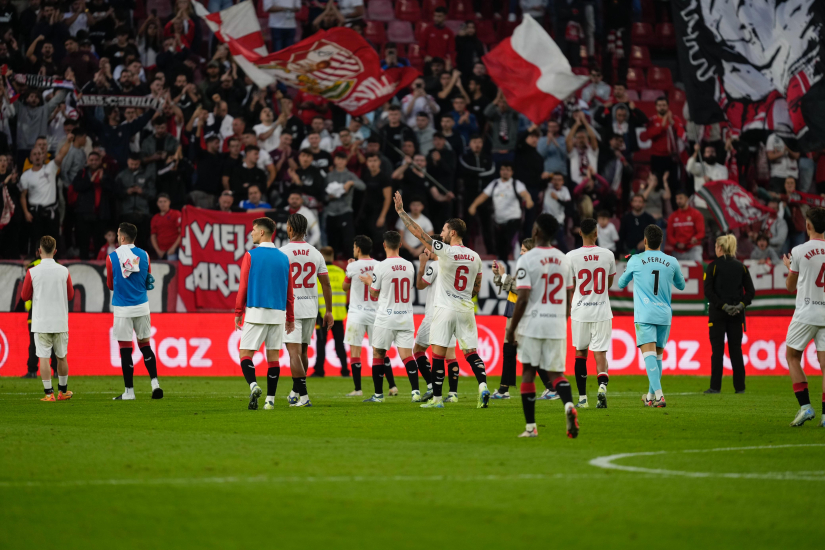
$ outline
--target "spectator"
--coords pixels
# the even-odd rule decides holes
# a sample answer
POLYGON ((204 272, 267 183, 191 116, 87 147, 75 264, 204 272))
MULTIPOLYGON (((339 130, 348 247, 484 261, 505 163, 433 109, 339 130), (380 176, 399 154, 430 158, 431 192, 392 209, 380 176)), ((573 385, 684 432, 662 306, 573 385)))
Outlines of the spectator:
MULTIPOLYGON (((467 151, 459 160, 459 179, 464 192, 464 203, 467 207, 475 201, 495 175, 495 166, 490 155, 484 152, 484 142, 482 136, 476 135, 471 137, 467 151)), ((472 236, 481 234, 487 250, 493 250, 495 246, 495 240, 491 224, 484 223, 491 217, 492 213, 487 202, 477 208, 478 216, 470 216, 468 211, 463 217, 466 221, 472 236)))
POLYGON ((224 160, 219 153, 220 139, 216 134, 211 134, 204 139, 204 129, 207 112, 200 110, 201 122, 198 129, 198 138, 196 142, 197 164, 195 184, 190 196, 195 206, 203 208, 214 208, 216 198, 224 189, 228 189, 229 183, 228 178, 224 186, 223 179, 224 160))
POLYGON ((321 233, 316 212, 308 208, 304 204, 303 197, 299 190, 295 188, 289 193, 287 200, 287 206, 284 208, 288 214, 302 214, 307 220, 307 232, 305 238, 306 242, 315 247, 319 247, 321 241, 320 237, 321 233))
MULTIPOLYGON (((463 96, 458 96, 453 98, 452 102, 453 110, 451 114, 456 124, 455 131, 460 135, 465 146, 469 142, 470 136, 479 133, 479 128, 475 116, 467 110, 467 99, 463 96)), ((464 147, 460 150, 455 152, 459 155, 463 153, 464 147)))
POLYGON ((132 153, 128 158, 126 168, 117 175, 115 182, 115 186, 119 199, 119 211, 121 220, 135 225, 138 229, 138 234, 135 245, 145 249, 149 241, 150 217, 151 219, 150 205, 155 197, 155 176, 147 171, 142 165, 140 154, 132 153))
POLYGON ((454 132, 455 121, 449 113, 445 113, 440 116, 440 122, 441 132, 444 136, 450 150, 452 150, 458 157, 466 149, 465 144, 461 136, 454 132))
POLYGON ((156 254, 157 259, 172 261, 178 260, 178 249, 181 239, 181 211, 171 209, 171 201, 169 197, 166 193, 159 193, 157 200, 157 204, 159 212, 152 217, 151 222, 151 244, 156 254))
POLYGON ((353 212, 352 205, 354 188, 363 192, 367 187, 360 178, 346 169, 347 157, 345 153, 339 152, 333 157, 334 168, 327 174, 325 191, 328 197, 328 203, 325 210, 326 216, 327 242, 335 250, 345 254, 355 237, 353 212))
POLYGON ((229 151, 223 154, 223 169, 222 182, 224 189, 230 188, 230 178, 235 168, 241 166, 243 162, 243 157, 241 154, 241 143, 239 139, 233 136, 229 138, 228 145, 229 151))
POLYGON ((760 233, 756 239, 756 246, 752 251, 750 257, 751 260, 757 260, 759 264, 766 264, 776 266, 780 265, 781 261, 779 256, 774 249, 769 246, 769 238, 765 233, 760 233))
POLYGON ((294 43, 295 39, 297 24, 295 15, 301 10, 301 0, 264 0, 263 5, 263 10, 269 13, 268 20, 272 43, 272 51, 277 52, 290 46, 294 43))
POLYGON ((575 121, 566 138, 566 146, 570 162, 570 179, 577 186, 587 178, 591 167, 595 170, 598 166, 598 139, 593 129, 587 121, 584 112, 578 111, 573 114, 575 121))
POLYGON ((58 155, 63 157, 60 174, 63 188, 66 189, 71 185, 78 173, 86 166, 87 162, 85 147, 87 139, 85 130, 78 128, 73 130, 73 134, 69 134, 58 155))
POLYGON ((21 248, 26 246, 25 240, 28 236, 23 223, 24 218, 20 198, 21 191, 18 183, 19 177, 10 155, 0 155, 0 258, 17 259, 21 258, 21 248))
POLYGON ((401 108, 407 125, 411 127, 417 124, 417 117, 424 113, 428 120, 428 125, 433 126, 434 118, 440 111, 440 107, 432 96, 426 93, 424 86, 424 81, 423 77, 418 77, 413 81, 411 93, 404 96, 401 102, 401 108))
POLYGON ((519 117, 518 113, 510 108, 500 90, 496 99, 485 108, 484 115, 488 122, 488 135, 491 143, 493 159, 497 164, 506 161, 513 162, 517 137, 519 117))
POLYGON ((276 177, 277 191, 283 195, 285 185, 291 184, 291 180, 288 173, 289 169, 297 167, 298 151, 292 149, 293 138, 291 134, 286 132, 282 132, 280 138, 280 143, 277 149, 271 152, 271 156, 275 167, 276 177))
MULTIPOLYGON (((516 150, 515 164, 518 168, 515 172, 515 177, 525 185, 533 200, 534 205, 540 204, 540 195, 547 184, 547 180, 551 177, 551 173, 544 171, 544 160, 537 148, 540 137, 539 129, 534 129, 526 134, 519 144, 516 150)), ((524 234, 531 234, 533 224, 539 212, 539 207, 527 209, 524 221, 523 230, 524 234)))
POLYGON ((45 235, 59 235, 59 217, 57 209, 57 174, 61 165, 65 151, 61 150, 53 162, 44 165, 45 156, 44 152, 38 149, 34 149, 31 154, 33 164, 31 169, 23 173, 20 179, 21 195, 20 199, 24 217, 29 226, 28 233, 30 237, 30 253, 34 253, 37 249, 40 239, 45 235))
POLYGON ((499 259, 507 261, 513 249, 514 241, 518 236, 521 227, 522 211, 522 200, 527 210, 532 209, 534 205, 532 197, 524 184, 513 178, 513 167, 511 163, 502 162, 499 168, 500 179, 493 180, 475 200, 470 206, 468 210, 471 215, 475 215, 477 207, 491 197, 493 204, 493 218, 496 225, 495 229, 496 241, 496 253, 499 259))
POLYGON ((15 103, 12 107, 17 116, 17 160, 18 168, 22 167, 25 160, 33 148, 35 140, 40 136, 46 135, 48 128, 48 119, 58 105, 64 102, 67 93, 64 89, 56 93, 47 103, 41 105, 39 94, 35 91, 26 92, 24 101, 15 103))
POLYGON ((572 198, 569 190, 565 185, 565 178, 561 173, 556 173, 551 176, 550 183, 544 192, 543 197, 542 213, 547 213, 553 216, 559 223, 559 231, 556 237, 557 247, 564 252, 568 251, 567 239, 566 218, 572 207, 572 198))
POLYGON ((31 64, 31 70, 36 74, 42 74, 45 76, 55 76, 60 72, 54 58, 54 48, 52 43, 43 41, 46 39, 41 35, 35 38, 31 43, 26 53, 27 58, 31 64), (40 45, 39 56, 35 53, 40 45))
POLYGON ((120 169, 127 165, 127 159, 130 154, 130 143, 132 136, 140 132, 154 116, 154 109, 147 109, 144 114, 130 122, 121 123, 121 112, 117 107, 110 107, 105 113, 106 122, 102 123, 94 117, 92 108, 87 108, 85 120, 89 130, 96 134, 99 142, 105 144, 106 152, 113 157, 120 169))
POLYGON ((429 194, 430 183, 427 178, 427 157, 417 152, 412 158, 408 157, 392 172, 392 179, 402 181, 398 186, 401 193, 404 197, 425 196, 429 194))
POLYGON ((455 38, 455 46, 456 54, 455 65, 462 74, 471 74, 474 63, 480 60, 486 52, 486 48, 476 34, 476 25, 474 21, 468 20, 463 24, 455 38))
POLYGON ((162 44, 163 40, 161 29, 160 21, 157 17, 152 15, 145 20, 138 31, 138 41, 137 45, 140 52, 140 60, 143 65, 147 67, 153 67, 157 65, 157 54, 163 50, 162 44))
MULTIPOLYGON (((381 62, 381 66, 384 71, 390 68, 398 68, 409 67, 410 63, 408 59, 403 57, 399 57, 396 43, 392 42, 387 42, 384 46, 384 57, 381 62)), ((422 86, 423 84, 423 78, 422 80, 422 86)))
POLYGON ((482 129, 486 126, 486 118, 484 114, 486 108, 491 102, 491 98, 485 95, 481 79, 475 76, 471 76, 467 82, 467 90, 469 98, 468 109, 475 116, 479 128, 482 129))
POLYGON ((242 148, 245 148, 241 155, 246 155, 254 147, 258 149, 256 167, 265 173, 266 177, 265 183, 261 190, 269 191, 276 176, 276 172, 273 160, 270 154, 266 151, 258 147, 258 140, 256 134, 251 130, 246 130, 242 137, 242 148))
POLYGON ((627 159, 625 153, 625 143, 621 135, 613 133, 610 139, 607 153, 600 163, 601 167, 600 173, 609 184, 612 193, 624 203, 626 202, 631 191, 631 183, 633 176, 633 167, 627 159))
POLYGON ((540 138, 537 143, 537 150, 544 160, 544 166, 543 171, 550 174, 560 173, 567 177, 568 171, 568 160, 566 144, 560 134, 560 126, 558 122, 554 120, 550 120, 547 124, 547 134, 545 138, 540 138))
POLYGON ((430 187, 430 196, 431 200, 428 210, 433 221, 439 227, 452 216, 453 200, 455 199, 454 190, 456 166, 456 154, 451 150, 447 148, 445 136, 438 131, 433 137, 433 148, 427 155, 427 173, 438 182, 445 191, 434 185, 430 187))
POLYGON ((280 139, 284 125, 287 120, 286 114, 282 112, 276 121, 272 108, 267 107, 261 110, 260 117, 261 123, 254 126, 253 129, 257 137, 257 143, 261 150, 270 153, 276 149, 280 144, 280 139))
POLYGON ((65 42, 65 46, 66 54, 62 59, 60 67, 61 73, 64 73, 67 67, 71 67, 74 73, 76 80, 76 84, 81 87, 91 80, 98 69, 98 63, 96 57, 90 52, 80 50, 77 39, 73 37, 68 37, 65 42))
POLYGON ((124 26, 120 26, 115 29, 116 41, 106 49, 104 51, 104 55, 111 63, 113 68, 125 65, 126 59, 131 56, 134 58, 139 58, 139 52, 136 46, 129 42, 129 30, 124 26))
POLYGON ((246 195, 248 187, 252 184, 257 184, 260 189, 266 189, 267 174, 257 166, 259 155, 259 148, 255 145, 251 146, 247 146, 243 162, 234 168, 230 176, 230 188, 236 197, 246 195))
MULTIPOLYGON (((430 123, 430 119, 427 113, 422 111, 416 117, 414 131, 417 142, 421 153, 426 155, 433 149, 433 137, 436 132, 430 123)), ((405 145, 409 143, 413 145, 413 150, 415 143, 411 141, 405 141, 405 145)))
POLYGON ((667 227, 667 235, 665 243, 665 251, 672 253, 677 260, 692 260, 698 262, 702 262, 702 247, 705 234, 704 218, 699 211, 690 206, 688 195, 684 191, 680 191, 675 194, 678 209, 669 216, 667 227))
POLYGON ((241 149, 244 149, 246 144, 243 135, 246 130, 246 123, 244 119, 240 118, 232 119, 231 128, 232 133, 228 136, 224 138, 221 150, 224 153, 228 152, 228 144, 230 139, 237 139, 241 144, 241 149))
MULTIPOLYGON (((415 261, 424 249, 423 244, 406 227, 402 219, 398 219, 396 225, 396 230, 402 235, 400 255, 410 261, 415 261)), ((426 234, 432 234, 434 230, 433 223, 422 213, 425 206, 423 200, 417 197, 414 197, 407 202, 409 206, 409 215, 421 228, 426 234)))
MULTIPOLYGON (((725 165, 717 161, 715 147, 707 144, 704 148, 703 157, 699 161, 699 156, 701 145, 697 142, 694 146, 694 153, 688 160, 686 168, 687 172, 694 176, 694 193, 696 194, 693 198, 694 206, 701 211, 708 212, 707 203, 698 194, 699 190, 708 182, 724 180, 728 180, 728 170, 725 165)), ((710 213, 704 216, 707 219, 710 213)))
POLYGON ((294 169, 290 168, 289 172, 292 182, 299 187, 307 207, 317 210, 321 208, 326 202, 326 179, 327 173, 313 165, 313 156, 311 150, 305 149, 298 154, 298 166, 294 169))
POLYGON ((218 199, 218 205, 214 209, 221 212, 230 213, 234 213, 245 212, 245 210, 235 205, 235 199, 231 190, 224 190, 220 195, 218 199))
POLYGON ((586 178, 574 188, 573 197, 577 202, 579 211, 580 219, 591 218, 594 216, 594 212, 601 210, 606 210, 611 211, 614 206, 614 196, 611 192, 608 182, 602 177, 596 173, 592 165, 588 170, 588 174, 586 178))
POLYGON ((671 191, 669 185, 669 173, 665 173, 660 188, 658 178, 652 171, 648 176, 647 180, 640 186, 639 192, 645 199, 645 211, 651 215, 656 221, 656 225, 664 229, 667 227, 667 218, 669 216, 671 197, 671 191))
POLYGON ((644 231, 647 226, 657 222, 650 214, 645 211, 646 200, 642 194, 637 194, 632 197, 630 204, 631 208, 622 218, 619 232, 621 248, 627 253, 633 254, 645 251, 644 242, 644 231))
MULTIPOLYGON (((622 103, 617 104, 612 107, 604 107, 595 110, 594 119, 601 129, 601 142, 606 143, 616 135, 620 136, 622 140, 621 150, 627 155, 634 153, 639 149, 637 137, 637 129, 645 126, 647 118, 631 101, 629 105, 622 103)), ((608 160, 612 156, 607 148, 603 148, 608 158, 601 161, 608 160)))
POLYGON ((651 156, 651 169, 661 180, 665 172, 669 172, 677 182, 679 178, 679 164, 678 157, 685 134, 684 125, 681 119, 673 114, 669 107, 669 103, 666 97, 662 96, 656 100, 656 114, 649 119, 646 130, 641 133, 640 138, 644 141, 651 140, 650 150, 651 156))
POLYGON ((620 239, 619 234, 614 225, 610 220, 610 214, 608 211, 602 210, 597 215, 598 246, 605 248, 613 252, 617 252, 617 246, 616 246, 620 239))
POLYGON ((301 149, 312 147, 308 137, 314 133, 318 134, 319 138, 317 147, 330 153, 334 150, 334 145, 332 137, 329 131, 325 127, 326 118, 317 115, 312 118, 311 125, 307 137, 301 142, 301 149))
POLYGON ((455 59, 455 36, 453 32, 445 26, 447 11, 445 7, 439 6, 434 10, 433 19, 433 25, 428 27, 425 31, 419 42, 420 50, 424 56, 425 62, 434 58, 451 59, 455 59))
POLYGON ((264 211, 272 209, 271 205, 263 200, 263 196, 261 188, 258 184, 250 184, 247 190, 247 200, 241 201, 239 207, 247 211, 264 211))
POLYGON ((117 239, 117 235, 115 230, 110 228, 106 230, 103 236, 104 244, 100 248, 97 255, 96 260, 101 261, 105 261, 108 256, 118 248, 117 239))
POLYGON ((451 72, 445 71, 441 72, 438 78, 438 83, 436 93, 436 99, 441 113, 449 113, 452 109, 452 101, 455 97, 459 97, 463 95, 465 99, 469 99, 464 90, 461 82, 460 73, 457 69, 451 72))
POLYGON ((799 178, 798 161, 800 153, 790 150, 778 134, 774 133, 767 138, 766 147, 766 154, 770 164, 770 175, 769 190, 773 192, 780 193, 783 191, 786 178, 790 177, 799 178))
POLYGON ((156 175, 166 166, 168 159, 176 154, 180 144, 176 138, 168 134, 166 121, 157 115, 153 122, 154 133, 142 141, 141 148, 142 161, 148 173, 156 175))
POLYGON ((580 98, 589 104, 589 106, 594 107, 608 103, 611 99, 611 89, 609 85, 603 81, 603 76, 600 69, 593 67, 589 71, 590 81, 581 91, 580 98))
POLYGON ((399 152, 405 140, 415 140, 414 132, 405 124, 401 120, 402 117, 401 108, 396 105, 391 105, 388 110, 387 115, 388 122, 381 133, 384 140, 383 153, 394 165, 403 160, 399 152))
POLYGON ((382 241, 377 238, 382 236, 386 226, 386 220, 392 201, 392 179, 381 171, 381 161, 377 154, 368 154, 366 160, 366 169, 361 176, 366 188, 361 200, 361 204, 356 223, 356 231, 360 234, 368 235, 376 244, 382 241))
POLYGON ((343 151, 347 156, 347 169, 360 176, 366 159, 359 146, 361 143, 353 139, 353 135, 349 128, 344 127, 340 129, 337 135, 337 141, 339 144, 333 152, 343 151))

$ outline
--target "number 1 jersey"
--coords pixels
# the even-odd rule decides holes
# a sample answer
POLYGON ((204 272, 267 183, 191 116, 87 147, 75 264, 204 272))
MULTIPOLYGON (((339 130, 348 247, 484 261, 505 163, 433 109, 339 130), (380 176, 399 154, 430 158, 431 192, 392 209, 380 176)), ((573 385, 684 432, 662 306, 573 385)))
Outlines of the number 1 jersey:
POLYGON ((608 295, 608 276, 616 274, 616 268, 614 255, 610 250, 596 246, 585 246, 569 252, 567 256, 571 271, 571 284, 575 284, 575 290, 572 298, 571 311, 571 319, 580 322, 598 322, 608 320, 613 318, 608 295))
POLYGON ((290 265, 290 275, 293 285, 294 307, 294 318, 299 319, 316 318, 318 313, 318 303, 317 276, 328 273, 324 258, 314 246, 302 241, 293 241, 281 247, 280 250, 287 255, 290 265))
POLYGON ((415 273, 412 263, 400 257, 388 257, 387 259, 377 264, 372 273, 372 289, 380 291, 378 300, 374 326, 394 330, 414 330, 412 295, 415 273))
POLYGON ((567 329, 567 290, 572 284, 571 274, 568 258, 559 250, 553 247, 536 247, 519 257, 516 268, 517 289, 531 289, 527 307, 518 327, 518 335, 544 339, 566 339, 567 329))
POLYGON ((442 307, 456 311, 473 312, 475 308, 472 298, 472 294, 477 275, 481 272, 482 264, 479 255, 475 252, 463 246, 452 246, 439 241, 433 241, 432 246, 433 251, 438 258, 440 274, 437 280, 435 302, 435 307, 442 307))
POLYGON ((632 256, 627 263, 626 268, 619 281, 619 288, 625 288, 632 280, 634 284, 633 290, 634 302, 634 322, 658 325, 670 325, 672 320, 671 293, 671 284, 681 291, 685 288, 685 280, 678 262, 674 257, 665 254, 658 250, 650 250, 632 256))

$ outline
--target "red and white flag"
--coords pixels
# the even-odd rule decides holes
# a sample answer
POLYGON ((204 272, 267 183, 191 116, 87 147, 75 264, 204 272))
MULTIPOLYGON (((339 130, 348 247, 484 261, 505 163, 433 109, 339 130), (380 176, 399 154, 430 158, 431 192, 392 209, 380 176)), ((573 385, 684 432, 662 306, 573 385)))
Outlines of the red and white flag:
POLYGON ((492 79, 501 90, 512 108, 528 117, 532 122, 539 124, 547 120, 555 107, 588 82, 587 77, 573 74, 570 64, 556 44, 543 28, 530 15, 525 15, 521 24, 517 26, 511 37, 504 40, 495 48, 482 58, 492 79))
POLYGON ((776 216, 776 211, 763 205, 750 193, 735 182, 727 180, 722 180, 705 183, 700 190, 696 193, 704 199, 721 229, 726 232, 741 227, 764 221, 776 216))

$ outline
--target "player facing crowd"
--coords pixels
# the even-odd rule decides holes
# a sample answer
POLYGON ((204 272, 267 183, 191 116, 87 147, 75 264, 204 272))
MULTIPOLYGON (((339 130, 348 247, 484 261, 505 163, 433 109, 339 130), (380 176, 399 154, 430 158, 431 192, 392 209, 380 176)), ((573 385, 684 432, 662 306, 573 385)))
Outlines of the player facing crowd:
POLYGON ((355 390, 346 395, 349 397, 362 396, 361 378, 362 368, 362 346, 364 335, 367 335, 368 342, 372 343, 373 324, 375 320, 377 299, 371 297, 369 291, 369 283, 361 282, 361 275, 371 275, 378 262, 369 255, 374 243, 368 236, 360 235, 355 238, 353 245, 353 257, 347 262, 346 277, 342 286, 344 292, 349 292, 349 302, 344 342, 350 346, 350 366, 355 390))
POLYGON ((649 390, 642 398, 643 405, 659 408, 667 407, 661 384, 663 368, 662 360, 672 323, 671 284, 679 290, 685 290, 685 280, 678 262, 675 258, 660 251, 663 238, 663 231, 656 225, 650 225, 645 228, 644 235, 645 251, 630 258, 619 281, 619 288, 624 289, 633 280, 634 314, 637 347, 641 350, 649 380, 649 390))
MULTIPOLYGON (((789 271, 786 281, 786 287, 789 292, 796 293, 795 311, 788 328, 786 339, 786 359, 793 386, 793 390, 800 406, 799 410, 790 426, 795 427, 801 426, 807 421, 815 418, 815 414, 811 406, 807 378, 801 365, 802 355, 809 342, 814 340, 820 366, 825 368, 825 208, 810 208, 806 216, 806 230, 810 240, 793 248, 790 255, 783 256, 783 262, 789 271)), ((823 377, 823 387, 821 427, 825 427, 825 377, 823 377)))
POLYGON ((516 269, 518 296, 506 340, 517 346, 518 358, 523 367, 521 395, 526 424, 525 431, 518 437, 538 437, 535 416, 535 403, 536 399, 535 380, 537 369, 547 370, 553 387, 563 402, 568 437, 575 438, 579 433, 578 415, 572 400, 571 386, 564 375, 566 356, 568 304, 568 289, 572 290, 572 275, 567 257, 559 250, 550 245, 558 230, 558 222, 551 214, 540 214, 534 222, 532 234, 535 247, 518 258, 516 269), (528 322, 520 323, 526 314, 528 322))
POLYGON ((401 193, 395 192, 394 199, 396 211, 408 230, 430 251, 439 259, 439 276, 437 280, 434 310, 430 334, 430 343, 433 348, 433 399, 420 406, 424 408, 443 408, 443 383, 445 376, 445 356, 454 336, 479 382, 477 408, 486 408, 490 397, 486 382, 486 372, 484 364, 477 352, 478 335, 472 298, 476 296, 480 288, 482 277, 481 271, 482 263, 477 253, 463 246, 463 238, 466 233, 466 224, 458 218, 446 220, 441 233, 442 241, 435 241, 404 211, 401 193))
POLYGON ((387 231, 384 235, 384 248, 386 252, 386 259, 375 265, 371 274, 366 273, 359 276, 361 283, 369 286, 370 298, 377 300, 377 307, 370 341, 373 348, 372 375, 374 386, 374 394, 363 402, 382 403, 384 399, 383 392, 384 362, 387 352, 395 342, 400 357, 407 371, 411 386, 411 402, 421 402, 421 396, 419 388, 418 367, 412 353, 414 338, 414 328, 412 296, 412 288, 415 275, 412 263, 398 256, 402 237, 395 231, 387 231))
POLYGON ((285 333, 290 334, 295 330, 293 281, 290 275, 290 265, 288 257, 271 242, 277 226, 273 220, 265 217, 254 220, 251 235, 253 244, 258 245, 244 254, 235 309, 235 329, 242 329, 239 353, 241 369, 250 389, 248 410, 257 410, 262 390, 257 383, 253 355, 264 343, 268 368, 267 373, 267 394, 265 410, 274 409, 274 400, 280 375, 279 355, 285 333))
POLYGON ((56 240, 50 236, 43 236, 40 240, 40 246, 37 252, 41 259, 40 263, 26 272, 21 295, 24 301, 32 300, 32 311, 31 330, 35 344, 45 396, 40 401, 52 402, 71 399, 73 392, 68 390, 68 364, 67 360, 68 342, 68 304, 74 299, 74 290, 70 274, 67 268, 56 263, 53 258, 56 251, 56 240), (52 349, 57 359, 58 389, 59 393, 56 398, 53 390, 50 363, 52 349))
POLYGON ((575 351, 575 376, 579 397, 577 407, 588 408, 588 404, 586 391, 588 350, 592 350, 595 359, 598 383, 597 408, 607 408, 606 392, 609 379, 608 372, 607 353, 612 337, 612 312, 608 295, 608 290, 612 285, 616 271, 615 258, 610 250, 596 246, 598 225, 595 219, 585 218, 580 224, 583 246, 566 254, 571 270, 571 284, 575 287, 569 293, 572 340, 575 351))

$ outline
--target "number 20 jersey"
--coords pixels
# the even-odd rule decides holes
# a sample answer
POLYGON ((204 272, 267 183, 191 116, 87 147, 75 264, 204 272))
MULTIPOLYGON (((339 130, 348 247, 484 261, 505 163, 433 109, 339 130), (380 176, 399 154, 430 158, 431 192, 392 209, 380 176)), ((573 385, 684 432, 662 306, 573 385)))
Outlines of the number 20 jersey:
POLYGON ((302 241, 293 241, 279 248, 288 257, 290 265, 290 277, 293 283, 294 309, 294 319, 303 319, 316 318, 318 313, 318 301, 317 276, 328 272, 323 256, 314 246, 302 241))
POLYGON ((433 251, 438 258, 440 274, 437 279, 435 301, 435 306, 462 312, 474 312, 474 306, 472 299, 472 294, 476 279, 482 268, 482 261, 477 253, 463 246, 452 246, 436 240, 432 243, 433 251))
POLYGON ((519 290, 530 288, 531 292, 527 307, 518 327, 518 335, 544 339, 566 339, 567 327, 567 289, 572 286, 571 272, 568 259, 561 251, 553 247, 535 247, 519 258, 516 268, 516 283, 519 290))
POLYGON ((613 317, 608 296, 608 276, 616 274, 615 256, 610 250, 596 246, 585 246, 569 252, 567 256, 571 271, 571 284, 575 284, 575 290, 572 298, 571 311, 571 319, 580 322, 598 322, 608 320, 613 317))

